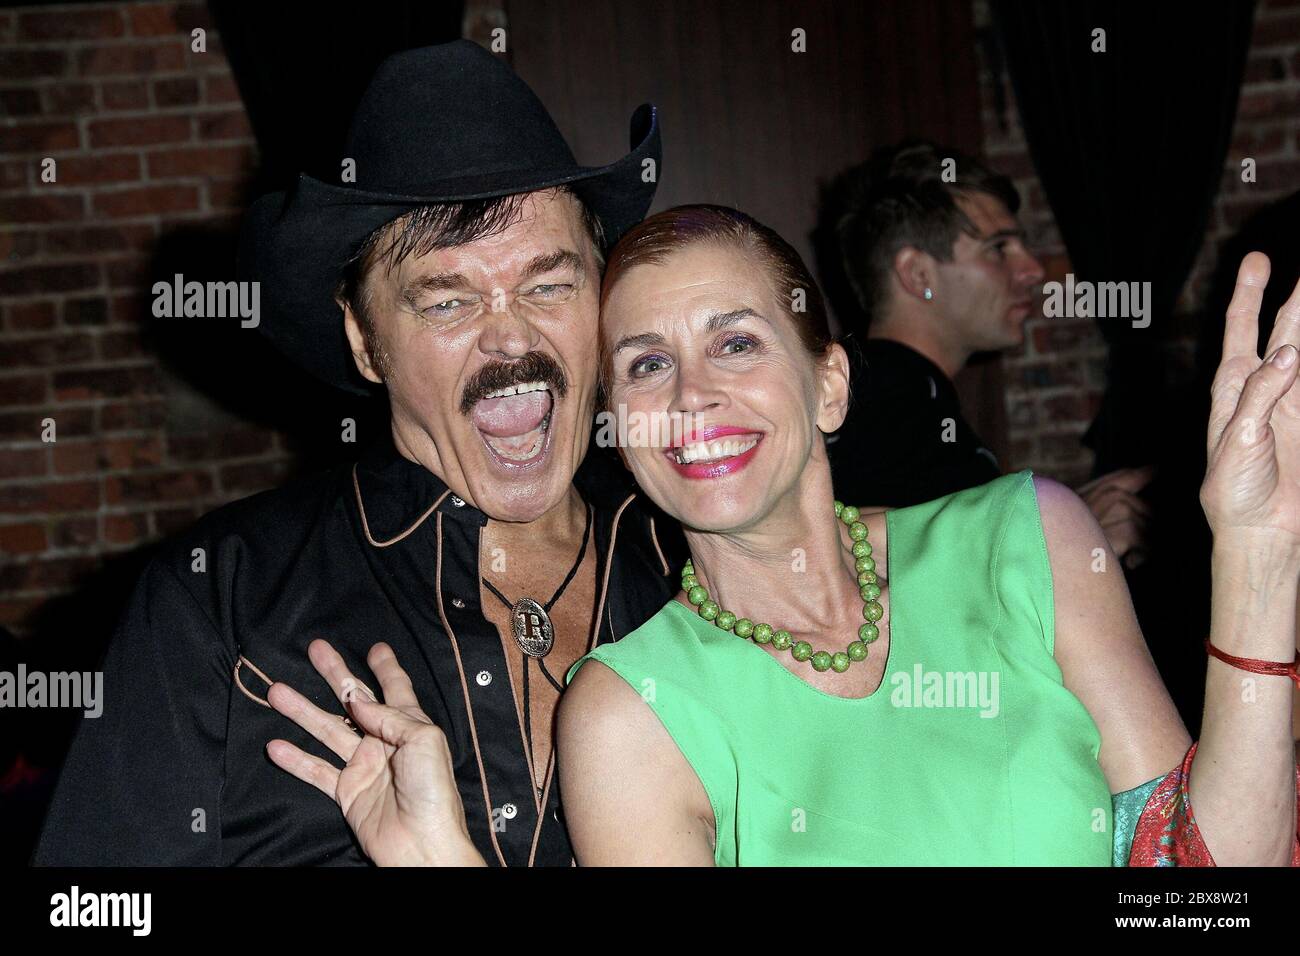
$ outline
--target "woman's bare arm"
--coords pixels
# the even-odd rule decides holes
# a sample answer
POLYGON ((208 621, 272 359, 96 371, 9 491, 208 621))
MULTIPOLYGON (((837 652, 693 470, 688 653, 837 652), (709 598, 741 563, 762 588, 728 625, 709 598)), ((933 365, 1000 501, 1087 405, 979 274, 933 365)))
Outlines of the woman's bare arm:
MULTIPOLYGON (((1180 763, 1191 741, 1159 676, 1141 634, 1120 566, 1095 519, 1073 492, 1056 482, 1035 478, 1055 590, 1056 656, 1066 686, 1081 700, 1100 730, 1102 742, 1099 760, 1113 794, 1167 774, 1180 763), (1104 548, 1104 572, 1094 571, 1094 548, 1104 548)), ((1289 861, 1296 809, 1288 797, 1294 790, 1294 752, 1290 722, 1290 681, 1235 670, 1214 660, 1208 679, 1203 737, 1192 767, 1200 769, 1192 803, 1203 839, 1219 865, 1264 865, 1289 861), (1253 683, 1252 695, 1242 695, 1243 679, 1253 683), (1269 767, 1279 762, 1282 770, 1270 780, 1269 767)), ((1284 598, 1287 589, 1280 579, 1273 588, 1250 585, 1228 558, 1216 570, 1214 626, 1216 644, 1230 644, 1226 629, 1249 632, 1286 631, 1295 619, 1295 605, 1284 598)), ((1186 640, 1199 644, 1198 635, 1188 634, 1186 640)))
POLYGON ((562 697, 557 713, 558 763, 568 831, 580 865, 713 865, 712 809, 701 782, 649 705, 632 687, 606 666, 594 660, 584 664, 562 697))
POLYGON ((1055 654, 1066 687, 1082 701, 1101 733, 1100 763, 1112 793, 1120 793, 1167 773, 1179 764, 1192 742, 1157 671, 1138 624, 1120 562, 1088 506, 1070 489, 1052 479, 1034 478, 1052 575, 1055 611, 1055 654))

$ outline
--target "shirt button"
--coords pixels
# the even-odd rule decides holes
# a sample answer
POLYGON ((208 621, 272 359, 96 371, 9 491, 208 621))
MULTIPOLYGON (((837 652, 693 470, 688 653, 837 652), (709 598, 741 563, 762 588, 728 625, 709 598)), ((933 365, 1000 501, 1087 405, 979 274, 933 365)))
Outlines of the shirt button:
POLYGON ((464 507, 465 501, 454 495, 450 498, 452 505, 458 508, 464 507))
POLYGON ((476 676, 476 682, 481 686, 486 686, 490 684, 492 680, 492 675, 487 670, 481 670, 476 676))
POLYGON ((514 819, 517 815, 517 807, 512 803, 507 803, 501 808, 503 817, 508 820, 514 819))
POLYGON ((462 599, 457 598, 453 598, 451 603, 454 607, 458 609, 462 609, 466 606, 462 599))

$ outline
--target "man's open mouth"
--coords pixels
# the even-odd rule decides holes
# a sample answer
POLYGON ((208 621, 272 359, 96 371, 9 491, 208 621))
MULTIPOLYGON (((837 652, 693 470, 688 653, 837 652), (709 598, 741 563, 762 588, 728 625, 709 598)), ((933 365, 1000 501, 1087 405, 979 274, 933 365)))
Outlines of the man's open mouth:
POLYGON ((494 390, 476 403, 471 414, 471 420, 488 449, 499 461, 508 466, 525 465, 539 459, 545 452, 554 405, 554 397, 547 382, 535 381, 494 390))

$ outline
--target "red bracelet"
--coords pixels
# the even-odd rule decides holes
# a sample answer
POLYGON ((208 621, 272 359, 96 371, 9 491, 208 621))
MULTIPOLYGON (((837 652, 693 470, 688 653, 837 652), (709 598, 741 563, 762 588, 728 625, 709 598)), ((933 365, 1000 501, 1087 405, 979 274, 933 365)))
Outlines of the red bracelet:
POLYGON ((1227 653, 1215 647, 1207 636, 1205 646, 1208 654, 1236 668, 1255 673, 1273 676, 1287 676, 1300 688, 1300 677, 1297 673, 1297 666, 1300 662, 1300 651, 1293 662, 1278 662, 1239 657, 1227 653))

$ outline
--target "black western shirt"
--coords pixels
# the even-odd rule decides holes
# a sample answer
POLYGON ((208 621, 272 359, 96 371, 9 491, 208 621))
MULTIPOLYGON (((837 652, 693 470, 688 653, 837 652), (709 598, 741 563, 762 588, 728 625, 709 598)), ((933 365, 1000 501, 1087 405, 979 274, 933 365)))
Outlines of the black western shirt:
POLYGON ((964 418, 955 386, 935 363, 910 347, 889 339, 867 339, 852 366, 852 400, 847 419, 828 446, 836 498, 860 506, 904 507, 983 484, 1002 475, 996 458, 964 418))
MULTIPOLYGON (((357 463, 225 506, 165 544, 143 573, 104 661, 104 713, 82 721, 61 774, 34 860, 39 865, 362 865, 366 862, 333 800, 275 766, 264 753, 267 741, 281 737, 337 765, 336 756, 264 702, 269 682, 286 681, 326 711, 343 715, 342 706, 308 660, 306 647, 315 637, 330 640, 357 677, 378 691, 365 657, 374 642, 387 641, 411 677, 420 705, 447 736, 471 838, 490 865, 571 865, 572 859, 553 767, 540 794, 533 783, 501 637, 479 607, 479 535, 488 518, 452 494, 439 477, 401 456, 386 437, 357 463)), ((639 494, 625 469, 589 458, 574 483, 592 508, 598 606, 589 643, 615 641, 644 623, 672 597, 681 554, 680 531, 639 494)))

